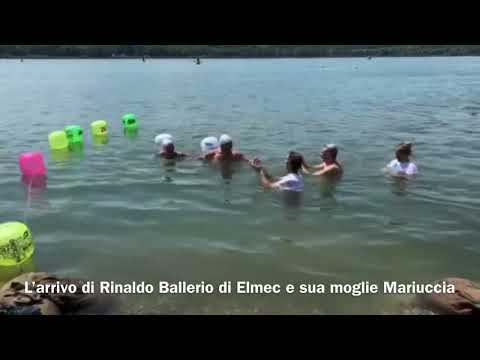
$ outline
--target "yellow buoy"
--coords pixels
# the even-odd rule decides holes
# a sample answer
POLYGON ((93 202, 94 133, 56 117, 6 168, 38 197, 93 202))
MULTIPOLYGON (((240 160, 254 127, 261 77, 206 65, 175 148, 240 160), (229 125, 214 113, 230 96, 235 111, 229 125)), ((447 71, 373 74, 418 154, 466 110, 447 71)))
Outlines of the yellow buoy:
POLYGON ((91 124, 91 128, 93 136, 107 136, 108 134, 108 124, 107 122, 103 120, 98 120, 100 121, 96 121, 91 124))
POLYGON ((33 256, 34 250, 34 244, 32 235, 29 229, 25 224, 16 222, 6 223, 0 224, 0 267, 7 267, 20 265, 28 260, 33 256))
POLYGON ((49 136, 49 140, 50 148, 53 150, 62 150, 67 149, 69 145, 69 141, 67 135, 64 131, 54 131, 56 132, 52 132, 49 136))

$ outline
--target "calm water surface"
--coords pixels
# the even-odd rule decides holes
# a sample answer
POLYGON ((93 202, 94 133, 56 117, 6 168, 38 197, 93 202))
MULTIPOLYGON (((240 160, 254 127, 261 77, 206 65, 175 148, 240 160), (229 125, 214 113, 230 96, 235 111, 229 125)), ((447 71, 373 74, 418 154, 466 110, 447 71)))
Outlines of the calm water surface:
MULTIPOLYGON (((138 61, 24 61, 0 60, 0 222, 26 220, 35 236, 36 252, 33 265, 36 270, 96 280, 135 281, 201 281, 214 282, 242 280, 264 283, 351 283, 361 281, 431 281, 451 275, 480 279, 480 217, 480 60, 476 58, 391 59, 211 60, 198 67, 188 60, 138 61), (333 142, 339 145, 346 170, 344 181, 334 190, 308 178, 304 195, 297 203, 259 188, 257 176, 247 167, 238 167, 231 181, 225 181, 217 170, 194 160, 178 163, 176 167, 168 167, 152 157, 154 136, 165 131, 175 135, 179 149, 197 155, 201 138, 229 133, 240 150, 251 157, 260 156, 274 174, 281 175, 288 150, 302 151, 311 162, 318 162, 321 145, 333 142), (108 144, 93 144, 88 130, 84 150, 61 156, 49 153, 47 134, 70 124, 83 125, 87 131, 92 120, 109 119, 111 135, 108 144), (395 145, 404 140, 414 140, 421 177, 406 188, 387 180, 380 171, 393 157, 395 145), (28 205, 26 189, 20 179, 16 158, 24 151, 37 150, 45 152, 49 169, 48 189, 34 190, 28 205), (136 138, 123 135, 120 118, 126 112, 134 112, 141 118, 141 130, 136 138)), ((403 300, 394 297, 256 296, 148 296, 121 296, 116 312, 134 314, 253 314, 401 314, 403 300)))

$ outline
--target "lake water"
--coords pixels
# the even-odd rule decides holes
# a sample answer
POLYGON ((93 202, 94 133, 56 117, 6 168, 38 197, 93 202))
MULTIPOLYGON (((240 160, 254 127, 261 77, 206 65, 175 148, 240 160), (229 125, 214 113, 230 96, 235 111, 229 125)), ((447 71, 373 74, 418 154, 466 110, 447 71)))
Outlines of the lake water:
MULTIPOLYGON (((201 67, 188 60, 125 61, 91 60, 0 61, 0 222, 26 220, 36 239, 35 270, 66 276, 122 282, 203 281, 214 283, 243 280, 258 283, 353 283, 363 281, 431 282, 451 275, 480 280, 480 158, 480 60, 476 58, 388 58, 368 60, 364 59, 207 60, 201 67), (192 159, 168 168, 152 157, 154 136, 165 131, 175 136, 178 149, 198 155, 201 138, 228 133, 233 137, 237 148, 251 157, 259 156, 274 175, 283 175, 285 159, 290 149, 302 152, 312 164, 318 161, 321 147, 327 143, 338 143, 346 170, 343 182, 334 190, 306 177, 306 189, 300 202, 292 204, 279 195, 260 189, 257 175, 246 166, 237 168, 231 181, 224 180, 218 170, 192 159), (390 182, 380 171, 394 156, 395 145, 404 140, 415 140, 416 157, 422 176, 406 187, 390 182), (49 169, 47 190, 34 189, 29 203, 25 186, 21 181, 17 161, 19 154, 34 149, 45 153, 49 169), (87 133, 84 151, 53 157, 48 148, 47 134, 71 124, 83 125, 87 133), (93 144, 88 124, 99 119, 110 120, 109 144, 93 144), (137 137, 126 137, 122 131, 121 116, 129 111, 138 114, 142 125, 137 137)), ((404 299, 390 296, 368 296, 356 298, 345 296, 183 296, 137 295, 120 297, 115 313, 148 314, 402 314, 404 299)))

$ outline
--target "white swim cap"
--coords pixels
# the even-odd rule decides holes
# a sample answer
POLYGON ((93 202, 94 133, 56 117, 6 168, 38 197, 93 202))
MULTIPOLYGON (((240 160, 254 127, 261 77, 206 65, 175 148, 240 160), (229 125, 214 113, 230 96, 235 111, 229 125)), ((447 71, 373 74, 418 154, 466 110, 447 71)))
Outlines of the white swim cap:
POLYGON ((155 139, 155 144, 159 145, 163 145, 164 140, 167 139, 171 139, 169 140, 173 141, 173 137, 169 134, 159 134, 155 139))
POLYGON ((233 139, 228 135, 225 134, 220 137, 220 145, 224 145, 228 144, 233 143, 233 139))
POLYGON ((215 137, 209 137, 202 140, 201 145, 201 149, 203 153, 208 153, 212 151, 214 151, 218 149, 219 145, 218 139, 215 137))

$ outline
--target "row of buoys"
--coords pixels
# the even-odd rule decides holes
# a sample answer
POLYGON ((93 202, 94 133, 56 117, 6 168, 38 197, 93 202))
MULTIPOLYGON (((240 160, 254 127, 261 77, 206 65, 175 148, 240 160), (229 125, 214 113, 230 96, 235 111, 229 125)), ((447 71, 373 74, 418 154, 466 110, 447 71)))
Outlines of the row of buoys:
MULTIPOLYGON (((55 131, 49 134, 48 138, 50 147, 53 151, 64 150, 79 145, 83 145, 84 141, 84 131, 79 125, 72 125, 67 127, 63 130, 55 131)), ((96 138, 101 137, 108 137, 108 122, 104 120, 99 120, 94 122, 90 126, 92 135, 96 138)), ((135 114, 130 113, 123 116, 122 121, 124 130, 130 132, 138 130, 139 126, 138 119, 135 114)))
MULTIPOLYGON (((65 128, 64 131, 58 131, 52 132, 49 136, 49 144, 51 149, 55 151, 68 149, 71 146, 83 144, 84 138, 84 131, 80 126, 72 125, 65 128)), ((39 152, 27 152, 29 153, 22 154, 19 159, 19 164, 22 175, 26 177, 38 177, 45 176, 47 173, 43 154, 39 152)), ((94 137, 104 137, 108 136, 108 123, 104 120, 100 120, 92 123, 91 126, 92 133, 94 137)), ((133 114, 128 114, 123 117, 124 130, 138 130, 138 122, 137 117, 133 114)))
MULTIPOLYGON (((7 268, 19 266, 25 263, 33 257, 34 249, 34 243, 31 231, 24 223, 16 222, 0 223, 0 268, 7 268)), ((47 170, 42 152, 33 151, 22 154, 19 158, 19 165, 22 176, 22 181, 32 187, 36 184, 43 184, 46 178, 47 170)), ((61 130, 50 133, 48 139, 50 149, 55 152, 71 149, 76 146, 82 146, 84 142, 84 132, 83 128, 77 125, 70 125, 61 130)), ((108 136, 108 122, 104 120, 92 122, 90 126, 94 140, 99 139, 106 139, 108 136)), ((123 127, 126 132, 135 132, 139 129, 138 119, 135 114, 130 113, 123 116, 122 121, 123 127)))

